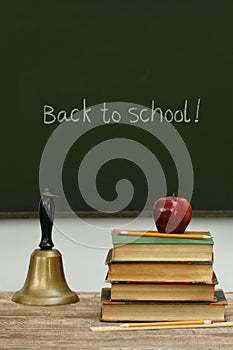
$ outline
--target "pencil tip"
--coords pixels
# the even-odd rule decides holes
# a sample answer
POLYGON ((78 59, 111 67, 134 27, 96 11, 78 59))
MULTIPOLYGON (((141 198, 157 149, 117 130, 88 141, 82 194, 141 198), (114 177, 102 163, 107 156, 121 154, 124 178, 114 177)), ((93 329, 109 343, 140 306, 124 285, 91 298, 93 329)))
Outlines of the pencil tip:
POLYGON ((113 229, 112 232, 114 233, 118 233, 119 235, 120 231, 119 229, 113 229))
POLYGON ((118 230, 118 234, 127 235, 128 233, 128 231, 124 230, 118 230))

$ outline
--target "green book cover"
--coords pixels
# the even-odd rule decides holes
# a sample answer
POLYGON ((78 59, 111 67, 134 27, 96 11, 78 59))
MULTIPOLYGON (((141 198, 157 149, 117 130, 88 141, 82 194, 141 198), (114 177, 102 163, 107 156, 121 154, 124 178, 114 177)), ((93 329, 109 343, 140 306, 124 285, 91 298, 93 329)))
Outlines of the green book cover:
MULTIPOLYGON (((210 235, 210 238, 204 239, 193 239, 187 238, 189 239, 175 238, 151 237, 145 236, 135 236, 123 234, 119 234, 113 231, 112 232, 112 239, 113 245, 118 244, 206 244, 213 245, 214 243, 213 239, 210 235)), ((198 231, 194 233, 198 234, 198 231)))
POLYGON ((106 257, 105 262, 106 265, 113 264, 146 264, 149 266, 154 263, 161 264, 168 264, 172 265, 176 264, 185 265, 213 265, 213 259, 209 261, 195 261, 191 260, 185 261, 181 261, 173 260, 175 261, 169 260, 170 261, 164 260, 165 261, 157 260, 149 261, 145 259, 139 261, 133 260, 126 260, 128 261, 121 260, 117 260, 113 259, 113 248, 109 250, 106 257))

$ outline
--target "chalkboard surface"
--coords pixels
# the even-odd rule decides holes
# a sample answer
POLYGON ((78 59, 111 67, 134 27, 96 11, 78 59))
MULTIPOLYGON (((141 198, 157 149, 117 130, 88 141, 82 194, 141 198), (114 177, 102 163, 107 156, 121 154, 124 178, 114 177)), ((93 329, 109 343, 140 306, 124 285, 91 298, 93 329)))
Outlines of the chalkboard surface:
MULTIPOLYGON (((232 21, 233 5, 232 1, 135 1, 82 0, 78 1, 14 1, 1 3, 1 131, 1 189, 0 212, 32 212, 37 210, 39 197, 39 170, 42 153, 49 138, 60 124, 57 118, 59 111, 66 111, 68 115, 73 109, 82 109, 84 99, 88 106, 110 102, 125 102, 150 107, 152 101, 164 111, 186 110, 189 122, 175 120, 171 122, 185 142, 192 161, 194 174, 194 187, 191 201, 194 210, 232 210, 232 194, 233 164, 232 158, 233 106, 232 90, 233 82, 233 26, 232 21), (45 122, 45 108, 52 110, 56 120, 52 116, 45 122)), ((94 210, 81 196, 77 183, 78 165, 91 147, 110 138, 131 138, 155 152, 166 176, 168 194, 177 191, 177 173, 171 156, 149 132, 116 123, 101 126, 86 133, 74 144, 66 158, 63 170, 63 186, 68 200, 73 210, 88 211, 94 210)), ((122 159, 117 159, 103 165, 97 176, 97 187, 101 196, 110 201, 115 198, 114 185, 120 178, 127 178, 136 187, 132 201, 123 209, 135 211, 141 210, 146 199, 147 185, 143 170, 132 162, 122 159)))

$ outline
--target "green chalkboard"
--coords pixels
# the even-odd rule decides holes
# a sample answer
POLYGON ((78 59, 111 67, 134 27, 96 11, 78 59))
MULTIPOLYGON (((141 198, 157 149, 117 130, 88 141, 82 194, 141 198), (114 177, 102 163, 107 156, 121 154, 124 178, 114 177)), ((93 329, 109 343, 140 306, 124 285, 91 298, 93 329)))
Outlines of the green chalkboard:
MULTIPOLYGON (((82 0, 78 1, 13 1, 1 4, 1 148, 1 189, 0 212, 34 212, 38 209, 40 160, 47 141, 60 125, 58 119, 70 114, 72 110, 82 109, 84 100, 88 106, 114 102, 130 103, 151 108, 152 102, 166 114, 167 119, 174 117, 176 110, 186 111, 186 120, 181 120, 181 111, 170 123, 177 130, 187 147, 193 164, 194 186, 191 201, 194 210, 232 210, 233 168, 232 156, 233 104, 232 94, 233 72, 233 26, 232 21, 233 5, 232 1, 137 1, 82 0), (46 120, 44 112, 53 111, 54 118, 48 114, 46 120)), ((158 139, 138 125, 109 124, 105 123, 84 133, 71 147, 64 162, 62 179, 65 195, 73 210, 88 211, 94 210, 83 198, 77 184, 77 173, 83 157, 96 145, 112 138, 128 138, 141 144, 153 152, 160 163, 167 181, 167 193, 177 192, 178 177, 173 157, 158 139)), ((123 209, 129 211, 140 211, 145 203, 148 187, 144 172, 135 162, 120 157, 105 163, 96 176, 98 192, 105 200, 112 201, 116 197, 115 184, 120 178, 126 178, 134 185, 135 191, 131 201, 123 209)))

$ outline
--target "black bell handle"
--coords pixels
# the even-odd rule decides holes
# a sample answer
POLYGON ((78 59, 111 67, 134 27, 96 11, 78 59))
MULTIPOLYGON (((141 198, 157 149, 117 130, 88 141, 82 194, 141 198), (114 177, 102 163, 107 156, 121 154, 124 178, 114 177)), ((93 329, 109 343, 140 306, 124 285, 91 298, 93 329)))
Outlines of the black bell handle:
POLYGON ((39 205, 39 214, 41 229, 42 236, 41 237, 41 241, 39 245, 39 247, 43 250, 47 250, 52 249, 54 245, 52 241, 52 229, 53 225, 55 208, 53 199, 51 196, 42 194, 39 205))

